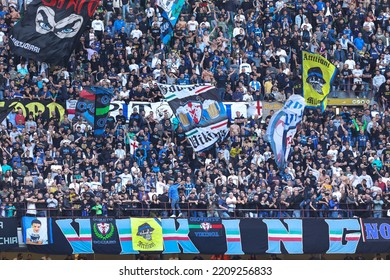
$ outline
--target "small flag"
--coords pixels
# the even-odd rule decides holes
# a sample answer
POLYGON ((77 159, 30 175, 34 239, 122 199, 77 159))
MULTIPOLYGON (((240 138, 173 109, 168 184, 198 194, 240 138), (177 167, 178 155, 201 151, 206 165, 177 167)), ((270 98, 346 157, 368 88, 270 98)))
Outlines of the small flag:
POLYGON ((249 104, 249 105, 247 113, 248 117, 253 117, 254 115, 258 115, 260 119, 262 116, 262 108, 263 110, 262 102, 260 101, 254 101, 249 104))
POLYGON ((133 155, 134 155, 136 151, 139 147, 139 142, 135 140, 130 139, 129 143, 130 145, 130 154, 133 155))

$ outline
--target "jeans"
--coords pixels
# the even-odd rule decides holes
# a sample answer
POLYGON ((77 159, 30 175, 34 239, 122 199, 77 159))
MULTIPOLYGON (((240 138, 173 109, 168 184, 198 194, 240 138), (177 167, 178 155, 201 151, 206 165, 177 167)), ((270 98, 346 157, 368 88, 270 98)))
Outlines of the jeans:
POLYGON ((136 26, 136 23, 134 22, 127 22, 126 25, 125 29, 128 36, 130 37, 130 35, 133 29, 134 30, 136 26))
POLYGON ((260 219, 261 218, 264 218, 269 217, 269 213, 265 211, 261 211, 259 214, 260 219))
POLYGON ((219 212, 220 218, 230 218, 230 216, 227 212, 223 211, 224 212, 219 212))
POLYGON ((122 6, 122 15, 123 19, 126 19, 126 13, 130 12, 129 11, 129 4, 126 4, 122 6))
POLYGON ((327 206, 323 204, 321 208, 320 217, 328 217, 329 206, 327 206))
POLYGON ((218 91, 218 95, 220 96, 222 100, 224 100, 225 94, 225 88, 218 88, 217 91, 218 91))
POLYGON ((302 217, 301 216, 301 210, 294 210, 293 213, 293 217, 298 218, 302 217))
POLYGON ((206 213, 202 211, 198 211, 200 212, 197 212, 197 216, 200 217, 206 217, 206 213))
POLYGON ((176 209, 177 211, 180 215, 181 211, 181 210, 179 206, 179 200, 178 198, 176 199, 171 199, 171 204, 172 214, 175 215, 176 215, 176 209))
POLYGON ((367 98, 369 93, 369 83, 363 81, 362 84, 362 96, 360 97, 364 98, 367 98))
POLYGON ((331 213, 331 217, 334 218, 339 218, 339 212, 337 211, 332 211, 331 213))
POLYGON ((373 214, 373 217, 376 218, 382 218, 382 211, 378 212, 375 211, 373 214))

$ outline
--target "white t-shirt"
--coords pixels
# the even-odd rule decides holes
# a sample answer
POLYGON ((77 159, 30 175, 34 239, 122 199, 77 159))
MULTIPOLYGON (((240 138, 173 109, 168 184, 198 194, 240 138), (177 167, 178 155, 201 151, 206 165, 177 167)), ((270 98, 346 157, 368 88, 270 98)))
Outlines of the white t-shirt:
POLYGON ((47 233, 42 230, 42 229, 37 233, 34 232, 32 228, 28 228, 26 231, 26 242, 28 238, 31 241, 29 242, 35 243, 42 242, 42 246, 44 244, 48 244, 48 240, 47 233))
POLYGON ((128 174, 123 173, 118 176, 120 177, 122 181, 122 185, 126 185, 127 183, 128 182, 133 183, 133 179, 131 174, 130 173, 128 174))
POLYGON ((197 29, 198 25, 199 25, 197 21, 194 21, 190 20, 187 24, 189 32, 190 31, 195 31, 197 29))
POLYGON ((135 29, 133 31, 132 29, 131 36, 132 38, 136 38, 139 39, 142 35, 142 31, 138 29, 139 30, 135 29))
POLYGON ((334 162, 335 162, 337 158, 338 152, 337 150, 329 150, 327 153, 328 157, 329 155, 331 156, 331 160, 334 162))

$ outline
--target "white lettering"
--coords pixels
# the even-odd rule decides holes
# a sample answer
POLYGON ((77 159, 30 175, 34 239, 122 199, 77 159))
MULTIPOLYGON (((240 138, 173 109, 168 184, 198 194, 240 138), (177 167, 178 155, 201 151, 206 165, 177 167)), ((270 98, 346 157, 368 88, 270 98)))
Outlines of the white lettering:
POLYGON ((28 43, 22 42, 18 40, 12 36, 10 36, 10 38, 16 47, 19 47, 33 52, 38 53, 40 52, 40 47, 38 47, 28 43))
POLYGON ((0 245, 7 245, 18 244, 18 238, 16 237, 0 237, 0 245))

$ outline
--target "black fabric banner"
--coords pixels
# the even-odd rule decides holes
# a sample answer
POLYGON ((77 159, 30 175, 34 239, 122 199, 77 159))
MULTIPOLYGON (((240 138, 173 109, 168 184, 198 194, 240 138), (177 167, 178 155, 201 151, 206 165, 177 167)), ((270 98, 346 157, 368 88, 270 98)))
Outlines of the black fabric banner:
POLYGON ((19 56, 57 65, 66 65, 72 52, 79 41, 81 36, 89 21, 89 18, 92 17, 98 5, 99 0, 68 1, 54 0, 33 0, 27 7, 23 17, 13 28, 10 32, 9 43, 12 52, 19 56))
POLYGON ((20 246, 18 245, 17 228, 17 222, 16 218, 0 218, 0 251, 3 251, 14 248, 20 246))
POLYGON ((106 217, 99 218, 91 218, 92 239, 93 251, 98 252, 105 254, 112 254, 112 252, 120 252, 120 247, 117 229, 115 223, 115 218, 104 218, 106 217))
POLYGON ((106 88, 102 87, 87 87, 81 91, 79 100, 76 105, 76 110, 75 114, 82 117, 93 127, 94 131, 94 136, 102 136, 105 130, 107 120, 107 116, 109 111, 112 91, 106 88))
POLYGON ((226 235, 220 218, 208 217, 200 217, 196 218, 188 218, 189 227, 190 231, 189 236, 196 248, 203 253, 208 254, 223 254, 226 250, 226 235), (214 246, 209 246, 211 242, 214 246))

